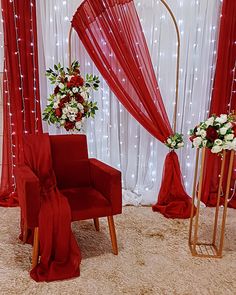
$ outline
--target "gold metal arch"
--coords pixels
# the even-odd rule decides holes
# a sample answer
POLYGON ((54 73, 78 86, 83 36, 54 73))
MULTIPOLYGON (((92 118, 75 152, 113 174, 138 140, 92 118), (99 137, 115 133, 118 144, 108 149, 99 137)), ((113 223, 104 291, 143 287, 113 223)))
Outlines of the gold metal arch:
POLYGON ((71 41, 72 37, 72 30, 73 28, 71 24, 69 32, 68 45, 68 56, 69 66, 70 66, 72 62, 71 57, 71 49, 72 39, 71 41))
MULTIPOLYGON (((172 125, 174 133, 176 132, 177 122, 178 103, 179 101, 179 76, 180 56, 180 34, 177 22, 173 12, 165 0, 160 0, 160 1, 165 7, 169 13, 174 24, 176 32, 177 38, 177 55, 176 74, 176 79, 175 98, 175 102, 173 120, 173 125, 172 125)), ((71 47, 72 29, 72 24, 69 31, 69 39, 68 37, 69 49, 68 47, 69 52, 68 56, 69 64, 70 65, 72 61, 71 60, 71 47)))
POLYGON ((176 80, 175 99, 175 103, 173 119, 173 129, 174 133, 176 132, 177 124, 177 114, 178 110, 179 94, 179 75, 180 57, 180 34, 177 22, 173 12, 165 0, 160 0, 163 5, 165 6, 169 13, 174 23, 175 28, 177 37, 177 55, 176 74, 176 80))

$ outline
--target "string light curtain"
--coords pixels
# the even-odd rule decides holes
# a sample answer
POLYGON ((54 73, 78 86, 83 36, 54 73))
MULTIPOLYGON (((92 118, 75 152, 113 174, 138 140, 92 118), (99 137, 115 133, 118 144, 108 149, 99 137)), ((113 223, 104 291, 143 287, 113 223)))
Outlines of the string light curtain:
MULTIPOLYGON (((222 8, 220 27, 219 45, 218 46, 216 71, 212 96, 210 111, 211 114, 216 114, 218 115, 227 113, 236 112, 236 1, 224 0, 222 8)), ((205 169, 206 174, 204 178, 203 198, 202 199, 205 204, 209 206, 215 206, 217 201, 218 183, 219 183, 218 178, 220 173, 221 159, 215 156, 209 151, 207 154, 207 165, 205 169), (212 171, 213 174, 206 173, 208 171, 212 171)), ((236 157, 235 161, 231 184, 231 193, 229 207, 236 208, 236 157)), ((226 185, 226 178, 223 184, 223 191, 225 191, 226 185)), ((224 200, 222 197, 221 201, 223 205, 224 200)), ((229 157, 227 161, 229 164, 229 157)))
POLYGON ((16 187, 14 173, 14 168, 19 164, 23 162, 22 143, 22 134, 35 134, 42 133, 41 115, 39 97, 37 48, 36 14, 35 0, 15 1, 17 0, 6 1, 2 0, 2 13, 4 32, 4 66, 3 89, 3 112, 4 116, 3 139, 2 172, 0 194, 0 205, 5 206, 13 206, 17 204, 16 187))
MULTIPOLYGON (((80 38, 92 59, 112 90, 120 101, 136 120, 157 139, 164 143, 173 133, 167 116, 158 85, 152 64, 150 55, 138 16, 134 4, 132 0, 91 1, 87 0, 81 4, 73 18, 72 25, 77 32, 80 38)), ((191 211, 191 200, 185 191, 182 182, 182 176, 180 171, 178 158, 175 152, 171 150, 168 154, 165 161, 163 177, 157 204, 153 208, 154 211, 159 211, 167 217, 178 218, 189 218, 191 211)))
MULTIPOLYGON (((81 64, 81 73, 92 73, 100 76, 101 86, 99 90, 93 94, 94 100, 98 102, 99 110, 94 119, 86 121, 86 133, 88 140, 90 157, 96 157, 122 171, 123 183, 123 204, 139 205, 140 204, 149 205, 154 203, 161 183, 161 168, 168 149, 147 132, 126 110, 111 91, 92 61, 74 30, 72 34, 72 60, 77 59, 81 64)), ((178 131, 182 131, 185 135, 185 147, 178 151, 185 186, 189 194, 191 194, 194 171, 195 151, 188 140, 187 134, 190 129, 208 116, 210 100, 214 75, 218 28, 218 22, 220 18, 221 0, 204 1, 167 0, 177 20, 181 35, 181 45, 179 101, 179 107, 177 119, 178 131)), ((157 0, 134 0, 135 4, 148 45, 160 89, 163 97, 166 110, 169 118, 173 117, 175 88, 176 46, 175 30, 169 15, 162 3, 157 0)), ((68 34, 70 26, 70 21, 77 8, 81 4, 82 0, 53 0, 37 1, 37 12, 41 100, 42 108, 46 107, 47 99, 52 90, 45 76, 45 69, 50 67, 59 62, 66 66, 68 65, 68 34)), ((44 123, 44 131, 53 134, 62 134, 66 131, 57 128, 53 125, 49 126, 44 123)))

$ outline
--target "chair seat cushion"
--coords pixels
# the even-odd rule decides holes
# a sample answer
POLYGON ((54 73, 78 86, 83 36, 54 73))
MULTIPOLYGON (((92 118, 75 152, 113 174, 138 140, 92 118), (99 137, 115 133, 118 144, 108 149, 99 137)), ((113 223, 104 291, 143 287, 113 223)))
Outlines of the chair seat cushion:
POLYGON ((99 217, 103 217, 112 215, 112 211, 110 202, 99 192, 92 187, 81 187, 77 188, 64 189, 60 190, 63 195, 68 198, 68 201, 71 208, 72 221, 79 220, 90 219, 99 217))

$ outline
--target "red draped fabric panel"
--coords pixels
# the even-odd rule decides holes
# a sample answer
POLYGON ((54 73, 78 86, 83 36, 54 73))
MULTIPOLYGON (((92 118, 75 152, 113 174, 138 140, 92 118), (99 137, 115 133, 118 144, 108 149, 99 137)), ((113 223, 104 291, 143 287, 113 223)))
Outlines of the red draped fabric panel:
MULTIPOLYGON (((132 0, 108 0, 104 1, 96 0, 86 0, 80 6, 74 16, 72 21, 72 25, 77 32, 81 40, 98 69, 105 79, 111 89, 123 105, 140 124, 156 138, 162 142, 165 142, 169 136, 173 134, 165 109, 160 92, 147 45, 137 13, 134 4, 132 0)), ((179 167, 178 159, 175 153, 171 152, 166 158, 165 165, 160 193, 157 204, 152 208, 156 211, 162 212, 165 216, 175 218, 185 218, 190 216, 191 208, 191 199, 186 193, 183 186, 181 173, 179 167)))
POLYGON ((0 205, 5 206, 13 206, 17 204, 17 198, 15 192, 15 187, 14 168, 23 161, 22 144, 22 135, 26 133, 33 134, 41 133, 42 131, 39 96, 38 73, 37 46, 36 15, 36 7, 35 0, 14 1, 8 1, 2 0, 2 12, 4 32, 4 51, 5 59, 4 63, 3 102, 4 119, 3 136, 2 174, 0 192, 0 205))
MULTIPOLYGON (((222 13, 220 26, 220 30, 218 50, 216 71, 211 104, 210 113, 218 115, 232 111, 236 111, 236 1, 228 0, 224 0, 222 8, 222 13)), ((220 158, 208 151, 207 158, 207 163, 205 170, 203 201, 207 206, 215 206, 216 204, 218 188, 218 177, 220 173, 220 168, 221 162, 220 158), (208 171, 213 171, 213 174, 205 172, 208 171)), ((228 206, 236 208, 236 194, 235 190, 236 172, 236 157, 231 184, 231 200, 228 206)), ((225 184, 223 190, 225 189, 225 184)), ((223 202, 223 197, 221 201, 223 202)))

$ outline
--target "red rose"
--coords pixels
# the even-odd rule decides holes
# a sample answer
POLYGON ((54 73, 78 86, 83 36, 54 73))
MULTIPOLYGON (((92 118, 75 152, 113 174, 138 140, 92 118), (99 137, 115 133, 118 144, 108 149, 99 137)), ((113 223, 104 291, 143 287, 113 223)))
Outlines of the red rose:
POLYGON ((76 94, 76 98, 75 96, 76 100, 80 103, 83 103, 84 102, 84 98, 79 94, 76 94))
POLYGON ((68 131, 74 128, 75 124, 74 122, 66 121, 64 126, 67 131, 68 131))
POLYGON ((206 129, 206 138, 211 141, 214 142, 219 137, 217 131, 214 127, 210 126, 206 129))
POLYGON ((66 103, 70 101, 70 97, 68 94, 67 96, 61 99, 59 104, 59 108, 63 108, 65 104, 66 103))
POLYGON ((83 86, 84 82, 83 78, 80 76, 73 76, 67 84, 67 87, 70 88, 76 87, 83 86))
POLYGON ((193 139, 197 137, 195 134, 193 135, 189 138, 192 143, 193 141, 193 139))
POLYGON ((83 86, 84 85, 84 81, 82 77, 80 76, 78 76, 78 80, 79 86, 83 86))
POLYGON ((76 121, 81 121, 82 117, 82 113, 80 112, 77 114, 76 121))
POLYGON ((57 95, 60 89, 59 86, 56 86, 54 90, 54 94, 57 95))
POLYGON ((58 117, 61 117, 62 115, 62 110, 59 108, 58 107, 55 111, 55 115, 58 117))

